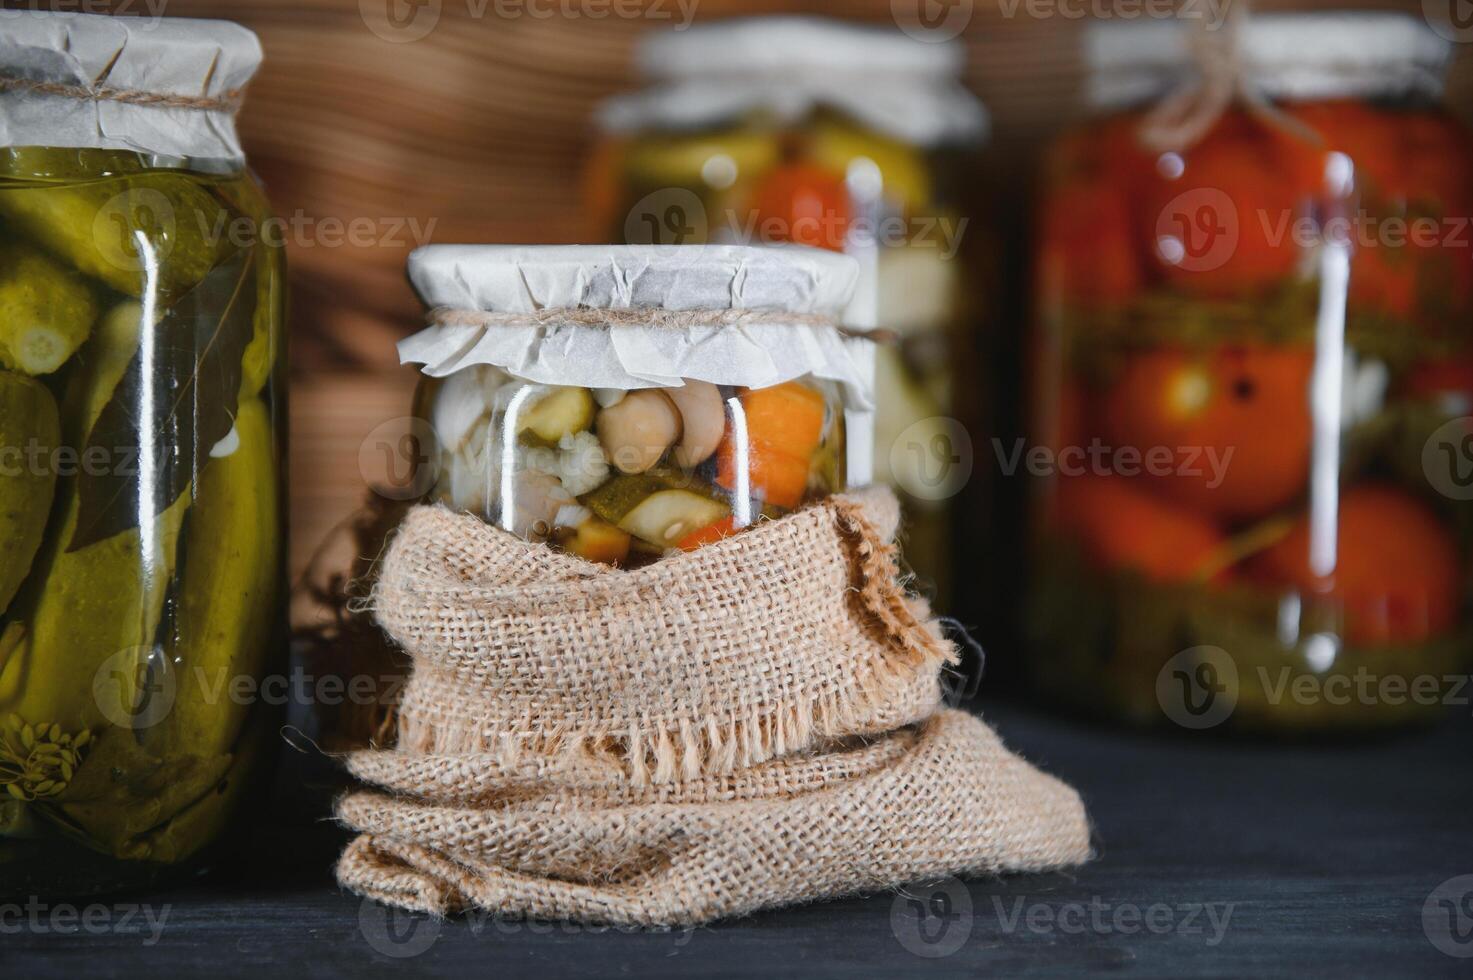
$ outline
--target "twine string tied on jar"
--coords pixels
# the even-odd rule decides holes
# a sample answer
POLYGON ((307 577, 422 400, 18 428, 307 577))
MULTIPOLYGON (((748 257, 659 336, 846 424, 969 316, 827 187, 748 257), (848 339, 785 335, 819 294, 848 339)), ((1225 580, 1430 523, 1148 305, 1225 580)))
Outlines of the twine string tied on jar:
POLYGON ((1285 134, 1315 146, 1324 142, 1317 131, 1274 104, 1253 80, 1243 50, 1244 27, 1249 17, 1247 0, 1238 0, 1230 9, 1224 21, 1216 28, 1206 23, 1189 37, 1190 54, 1200 77, 1185 83, 1147 113, 1137 134, 1142 144, 1157 153, 1185 150, 1199 143, 1231 106, 1237 104, 1257 120, 1285 134))

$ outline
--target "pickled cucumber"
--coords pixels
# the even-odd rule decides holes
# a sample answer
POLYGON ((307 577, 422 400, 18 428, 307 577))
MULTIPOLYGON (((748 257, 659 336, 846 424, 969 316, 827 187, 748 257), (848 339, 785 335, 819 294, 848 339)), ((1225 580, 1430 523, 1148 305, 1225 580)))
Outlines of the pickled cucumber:
POLYGON ((613 478, 594 490, 580 497, 579 501, 596 515, 608 523, 616 525, 642 501, 667 487, 658 475, 648 473, 636 475, 621 475, 613 478))
POLYGON ((617 525, 639 504, 652 495, 665 490, 683 490, 725 506, 726 493, 690 473, 672 467, 660 466, 640 474, 621 474, 613 477, 595 489, 580 496, 579 502, 605 521, 617 525))
MULTIPOLYGON (((79 476, 66 478, 59 489, 63 507, 34 564, 31 586, 15 602, 11 617, 24 626, 24 640, 0 670, 0 713, 12 713, 33 724, 58 723, 67 731, 96 728, 119 710, 130 713, 138 691, 124 661, 128 653, 150 643, 157 628, 189 495, 184 493, 144 529, 134 528, 72 552, 66 550, 80 516, 79 476), (94 694, 94 680, 108 663, 116 668, 122 705, 102 705, 94 694)), ((79 356, 81 369, 69 381, 65 402, 73 411, 62 425, 68 444, 79 445, 122 378, 139 342, 143 317, 137 304, 127 303, 105 316, 79 356)))
POLYGON ((81 182, 0 184, 0 215, 13 228, 81 272, 125 294, 141 298, 152 282, 163 307, 192 287, 240 246, 231 242, 229 232, 238 212, 198 179, 159 171, 81 182))
POLYGON ((0 540, 6 543, 0 555, 0 614, 4 613, 26 576, 42 540, 54 494, 56 475, 49 453, 60 444, 58 409, 50 391, 38 381, 0 370, 0 540), (47 452, 40 454, 29 452, 33 446, 47 452))
POLYGON ((163 723, 143 733, 145 746, 166 756, 185 754, 212 756, 230 751, 250 708, 229 695, 237 677, 258 677, 273 637, 277 591, 280 580, 278 519, 276 495, 261 489, 275 484, 273 433, 265 405, 255 400, 243 404, 236 421, 237 447, 229 456, 210 460, 201 474, 183 545, 176 613, 163 639, 166 663, 177 671, 173 709, 163 723))
POLYGON ((98 305, 87 282, 43 253, 16 243, 0 242, 0 366, 32 375, 46 375, 60 368, 88 338, 98 313, 98 305))
POLYGON ((621 529, 649 543, 665 547, 674 547, 686 536, 720 521, 728 515, 729 509, 724 505, 705 496, 685 490, 672 489, 656 492, 634 506, 617 524, 621 529))
POLYGON ((706 188, 710 161, 723 158, 736 177, 752 178, 781 162, 781 146, 769 133, 734 131, 694 135, 668 135, 638 140, 629 146, 624 160, 630 179, 642 186, 706 188))

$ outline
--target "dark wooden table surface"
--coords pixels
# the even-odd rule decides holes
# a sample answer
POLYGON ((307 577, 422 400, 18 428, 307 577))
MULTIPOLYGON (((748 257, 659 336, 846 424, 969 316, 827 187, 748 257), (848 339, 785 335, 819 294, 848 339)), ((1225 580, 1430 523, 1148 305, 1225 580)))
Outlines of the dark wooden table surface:
POLYGON ((0 975, 10 979, 270 975, 294 978, 387 975, 550 977, 857 976, 1061 976, 1125 973, 1138 976, 1473 976, 1473 720, 1464 704, 1440 728, 1371 742, 1284 745, 1207 736, 1159 736, 1097 727, 986 701, 982 710, 1016 750, 1082 789, 1096 826, 1098 859, 1074 873, 914 884, 896 892, 768 913, 688 932, 640 933, 477 918, 441 922, 391 913, 338 890, 329 872, 340 834, 316 815, 316 777, 288 768, 278 818, 260 830, 231 867, 177 889, 107 903, 90 928, 63 935, 44 918, 0 909, 0 975))

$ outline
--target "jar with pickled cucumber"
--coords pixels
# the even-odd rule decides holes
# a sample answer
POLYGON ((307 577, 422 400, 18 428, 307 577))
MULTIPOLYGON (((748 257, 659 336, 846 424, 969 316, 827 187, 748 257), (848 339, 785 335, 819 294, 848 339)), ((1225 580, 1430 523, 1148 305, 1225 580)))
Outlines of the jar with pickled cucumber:
POLYGON ((409 276, 430 311, 428 328, 400 344, 401 360, 423 366, 415 413, 428 451, 416 481, 429 501, 474 514, 502 529, 588 560, 629 569, 698 548, 868 480, 865 453, 846 453, 846 430, 867 418, 872 399, 864 370, 870 341, 850 335, 839 325, 859 271, 852 259, 812 249, 723 246, 428 246, 411 254, 409 276))
POLYGON ((1037 484, 1029 621, 1034 676, 1042 687, 1080 705, 1134 721, 1295 731, 1375 728, 1438 717, 1470 651, 1469 580, 1473 491, 1473 258, 1470 136, 1439 103, 1450 46, 1419 19, 1388 14, 1267 16, 1230 25, 1214 43, 1235 49, 1196 67, 1181 25, 1106 25, 1090 36, 1096 116, 1065 133, 1047 158, 1036 254, 1035 442, 1051 465, 1037 484), (1237 98, 1224 106, 1198 101, 1197 75, 1227 70, 1237 98))
POLYGON ((902 33, 811 18, 767 17, 731 20, 648 36, 637 57, 649 88, 610 100, 598 114, 604 137, 589 165, 587 187, 591 234, 622 243, 794 243, 852 254, 860 263, 861 277, 849 322, 884 329, 897 339, 878 348, 874 368, 877 407, 874 432, 851 432, 853 440, 872 444, 877 479, 898 490, 906 511, 905 559, 919 575, 918 584, 948 601, 954 533, 948 506, 962 482, 954 465, 959 431, 980 430, 981 400, 970 373, 976 369, 975 294, 964 289, 968 217, 963 188, 987 123, 981 105, 959 84, 964 54, 959 44, 923 42, 902 33))
POLYGON ((261 60, 257 38, 234 24, 170 19, 159 24, 97 16, 11 11, 0 51, 0 539, 0 892, 9 895, 80 895, 139 885, 199 869, 259 792, 276 727, 255 694, 264 675, 284 671, 284 365, 282 252, 268 241, 266 198, 245 166, 232 124, 240 93, 261 60))

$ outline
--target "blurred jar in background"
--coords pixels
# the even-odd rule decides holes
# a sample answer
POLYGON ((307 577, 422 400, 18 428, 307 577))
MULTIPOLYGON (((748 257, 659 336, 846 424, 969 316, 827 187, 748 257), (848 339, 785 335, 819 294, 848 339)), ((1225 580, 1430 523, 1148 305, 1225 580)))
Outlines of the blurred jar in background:
POLYGON ((1064 134, 1047 159, 1037 245, 1033 435, 1046 469, 1037 485, 1029 627, 1033 673, 1041 687, 1108 714, 1201 727, 1222 722, 1279 729, 1372 727, 1433 715, 1468 646, 1467 587, 1473 468, 1473 358, 1469 346, 1473 253, 1469 231, 1470 138, 1439 105, 1449 46, 1420 21, 1399 15, 1264 16, 1226 29, 1216 44, 1239 44, 1237 55, 1203 63, 1241 67, 1239 95, 1224 108, 1181 93, 1191 79, 1188 34, 1175 24, 1102 25, 1088 36, 1096 118, 1064 134))
POLYGON ((865 446, 873 445, 874 477, 899 489, 907 509, 906 560, 944 600, 949 574, 947 501, 965 478, 957 464, 959 428, 978 429, 976 385, 956 385, 974 362, 971 299, 962 290, 963 262, 958 253, 968 228, 959 188, 967 157, 986 131, 986 113, 960 83, 964 53, 958 45, 925 43, 895 32, 812 19, 760 18, 720 22, 677 33, 651 34, 638 53, 639 66, 652 87, 605 103, 598 118, 605 135, 590 164, 587 198, 596 236, 630 244, 765 243, 791 242, 853 254, 862 263, 861 283, 845 322, 895 333, 897 342, 879 347, 875 368, 877 410, 874 434, 849 432, 850 469, 865 468, 865 446))

